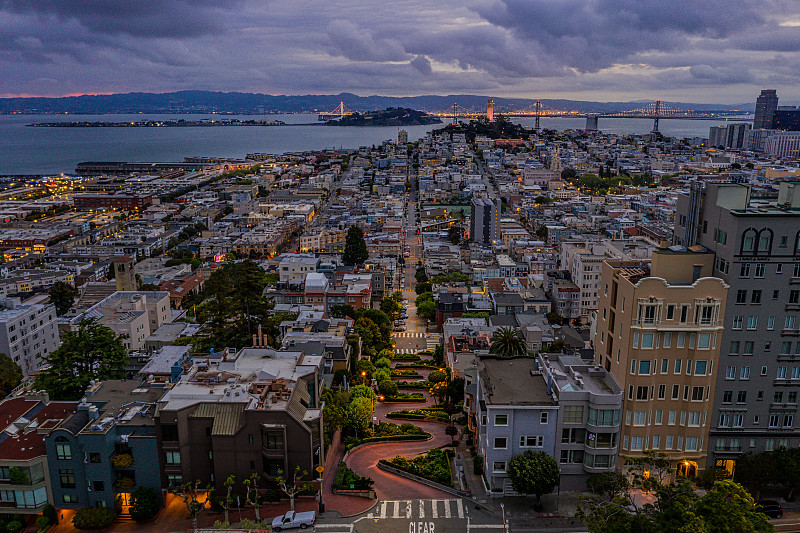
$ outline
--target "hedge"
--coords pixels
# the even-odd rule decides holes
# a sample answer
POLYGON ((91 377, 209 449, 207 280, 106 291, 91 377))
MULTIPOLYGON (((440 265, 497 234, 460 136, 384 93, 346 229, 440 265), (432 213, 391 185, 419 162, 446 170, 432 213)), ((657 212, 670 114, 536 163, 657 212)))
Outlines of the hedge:
POLYGON ((433 362, 427 363, 429 362, 420 362, 413 363, 399 364, 395 365, 395 369, 437 369, 440 367, 433 362))
POLYGON ((339 489, 349 489, 366 490, 370 489, 374 482, 371 478, 363 477, 358 475, 350 469, 347 466, 344 462, 340 462, 335 475, 333 483, 333 487, 339 489))
POLYGON ((422 378, 423 376, 417 372, 410 370, 391 370, 391 377, 416 378, 422 378))
POLYGON ((116 518, 116 513, 113 509, 88 507, 77 510, 73 518, 73 525, 78 529, 84 530, 89 529, 101 529, 109 527, 113 523, 116 518))
POLYGON ((417 420, 432 419, 445 422, 449 422, 450 418, 447 414, 440 410, 422 409, 409 410, 403 409, 404 410, 393 411, 385 415, 387 418, 404 419, 402 418, 417 420))
POLYGON ((397 384, 399 388, 414 389, 419 389, 428 390, 434 385, 428 381, 416 382, 398 381, 397 384))
POLYGON ((453 487, 452 471, 450 465, 450 459, 454 454, 453 450, 446 450, 434 449, 426 454, 409 459, 398 455, 390 460, 381 459, 380 462, 409 473, 449 487, 453 487))

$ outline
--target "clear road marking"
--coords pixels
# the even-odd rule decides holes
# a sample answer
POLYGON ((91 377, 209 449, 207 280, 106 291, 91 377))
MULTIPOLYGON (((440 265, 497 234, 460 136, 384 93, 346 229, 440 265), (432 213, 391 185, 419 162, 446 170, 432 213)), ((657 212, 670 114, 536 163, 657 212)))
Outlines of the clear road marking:
POLYGON ((463 520, 464 516, 464 511, 463 504, 461 499, 457 499, 456 502, 458 518, 463 520))
POLYGON ((419 518, 425 518, 424 501, 425 500, 419 500, 419 518))
POLYGON ((410 500, 407 501, 406 510, 406 518, 411 518, 412 516, 412 501, 410 500))

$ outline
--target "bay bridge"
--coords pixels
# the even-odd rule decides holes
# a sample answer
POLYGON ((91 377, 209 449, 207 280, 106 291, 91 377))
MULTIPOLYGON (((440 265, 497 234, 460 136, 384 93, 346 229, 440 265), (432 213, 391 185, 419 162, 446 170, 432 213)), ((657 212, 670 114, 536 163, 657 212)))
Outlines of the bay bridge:
MULTIPOLYGON (((510 118, 517 117, 535 117, 535 129, 540 129, 540 118, 586 118, 586 131, 597 131, 599 118, 627 118, 650 119, 654 121, 652 133, 659 133, 659 119, 709 120, 719 120, 739 115, 742 113, 728 110, 702 111, 680 108, 664 103, 660 99, 644 104, 638 108, 610 113, 606 112, 590 112, 556 108, 545 105, 538 100, 526 108, 511 108, 507 106, 495 106, 493 112, 510 118)), ((455 103, 452 108, 444 110, 425 110, 428 114, 456 123, 465 119, 475 119, 487 116, 486 110, 476 110, 472 108, 466 108, 455 103)), ((330 112, 322 112, 318 114, 318 121, 324 121, 339 119, 354 112, 346 109, 342 101, 338 106, 330 112)))

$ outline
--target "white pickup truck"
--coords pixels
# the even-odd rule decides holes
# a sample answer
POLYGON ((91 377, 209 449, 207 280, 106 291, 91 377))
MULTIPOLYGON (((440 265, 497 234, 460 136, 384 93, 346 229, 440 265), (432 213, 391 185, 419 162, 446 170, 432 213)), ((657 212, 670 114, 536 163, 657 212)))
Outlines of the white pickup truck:
POLYGON ((288 511, 287 514, 276 517, 272 520, 272 530, 278 532, 287 529, 299 528, 306 529, 314 524, 316 517, 316 513, 313 511, 296 513, 295 511, 288 511))

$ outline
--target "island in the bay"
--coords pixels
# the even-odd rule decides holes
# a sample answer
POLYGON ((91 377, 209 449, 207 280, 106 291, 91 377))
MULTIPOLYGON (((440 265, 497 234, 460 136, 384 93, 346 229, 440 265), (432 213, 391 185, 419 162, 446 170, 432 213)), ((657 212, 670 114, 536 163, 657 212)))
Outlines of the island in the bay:
POLYGON ((384 110, 361 113, 356 112, 348 115, 343 116, 337 120, 328 120, 325 125, 340 126, 408 126, 437 124, 443 122, 437 117, 421 111, 407 108, 399 108, 391 107, 384 110))
POLYGON ((241 120, 237 119, 215 120, 210 119, 194 120, 187 120, 182 119, 165 121, 152 120, 117 122, 105 121, 69 121, 38 123, 28 124, 28 126, 37 127, 74 127, 81 128, 104 127, 208 127, 231 126, 281 126, 286 124, 284 122, 276 120, 241 120))

